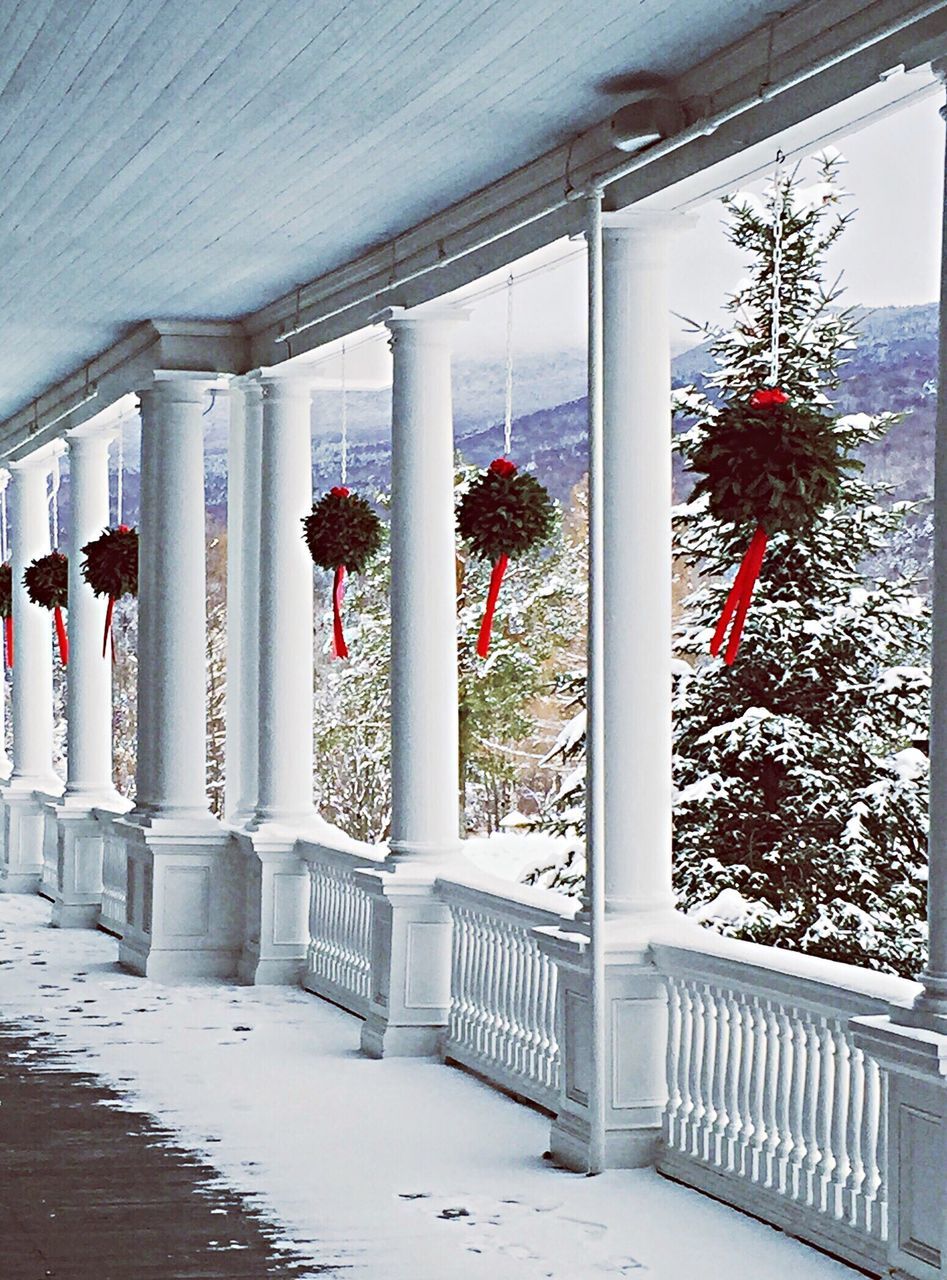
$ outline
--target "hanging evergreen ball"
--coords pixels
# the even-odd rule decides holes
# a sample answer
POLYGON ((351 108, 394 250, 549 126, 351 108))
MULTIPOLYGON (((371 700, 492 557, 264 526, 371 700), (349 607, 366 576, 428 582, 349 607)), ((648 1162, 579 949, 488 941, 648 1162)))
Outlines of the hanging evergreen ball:
POLYGON ((363 572, 367 562, 380 550, 382 539, 382 523, 367 501, 343 486, 336 486, 323 496, 303 521, 305 538, 315 565, 334 572, 333 593, 333 626, 335 653, 340 658, 349 657, 343 631, 341 612, 346 572, 363 572))
POLYGON ((491 560, 493 567, 486 605, 477 644, 477 654, 485 659, 488 655, 493 619, 500 588, 509 559, 547 541, 551 537, 555 523, 555 508, 547 490, 529 473, 520 473, 512 461, 503 457, 495 459, 473 483, 461 499, 457 515, 459 531, 475 553, 491 560))
POLYGON ((5 661, 7 667, 13 667, 13 629, 12 606, 12 589, 13 583, 12 566, 9 562, 5 562, 0 565, 0 616, 3 620, 5 643, 5 661))
POLYGON ((23 581, 32 602, 50 610, 66 607, 68 602, 68 558, 60 552, 54 551, 32 561, 25 571, 23 581))
POLYGON ((716 657, 732 622, 724 660, 728 666, 734 661, 752 595, 764 558, 769 535, 780 532, 798 536, 810 528, 819 511, 837 498, 846 472, 862 465, 846 455, 844 440, 833 428, 833 421, 811 405, 794 405, 781 387, 758 388, 747 402, 730 402, 716 417, 690 458, 690 470, 703 474, 693 490, 692 501, 706 495, 710 514, 717 520, 754 533, 724 606, 709 650, 716 657))
POLYGON ((303 521, 306 541, 315 564, 326 570, 335 570, 341 566, 350 572, 363 572, 366 564, 380 549, 382 538, 380 520, 367 501, 343 486, 336 486, 323 496, 303 521))
POLYGON ((12 565, 8 562, 0 564, 0 618, 6 619, 12 617, 12 565))
POLYGON ((833 430, 833 421, 812 406, 791 404, 786 393, 776 387, 756 391, 749 401, 728 404, 715 419, 690 460, 690 469, 703 474, 694 488, 692 500, 707 494, 711 516, 719 521, 744 528, 764 527, 769 535, 780 531, 798 535, 810 527, 818 512, 837 498, 845 472, 858 464, 845 456, 842 438, 833 430))
POLYGON ((121 524, 113 528, 106 528, 100 536, 83 547, 82 552, 85 558, 81 566, 82 575, 97 596, 106 596, 108 600, 103 638, 103 658, 112 632, 112 622, 115 602, 126 596, 138 596, 138 561, 139 541, 137 529, 121 524))
POLYGON ((97 596, 105 596, 113 600, 128 596, 138 596, 138 534, 136 529, 125 525, 105 529, 100 536, 84 546, 82 552, 85 558, 81 566, 82 576, 97 596))
POLYGON ((517 466, 506 458, 498 458, 478 477, 463 496, 458 509, 458 527, 462 537, 468 541, 476 554, 495 562, 503 556, 509 557, 521 554, 548 540, 554 529, 555 509, 547 489, 529 473, 519 472, 517 466))
POLYGON ((68 558, 57 550, 48 554, 32 561, 24 572, 23 581, 32 602, 53 611, 60 656, 63 666, 68 665, 68 640, 62 613, 68 602, 68 558))

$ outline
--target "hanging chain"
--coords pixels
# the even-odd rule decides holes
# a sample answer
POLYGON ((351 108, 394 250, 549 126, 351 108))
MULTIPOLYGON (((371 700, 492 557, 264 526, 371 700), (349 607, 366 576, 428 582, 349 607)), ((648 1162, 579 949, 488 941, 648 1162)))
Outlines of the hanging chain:
POLYGON ((514 276, 511 272, 507 280, 505 375, 504 457, 509 457, 511 450, 513 397, 513 310, 514 276))
POLYGON ((785 201, 782 164, 784 159, 782 151, 777 151, 776 168, 774 179, 777 197, 775 209, 773 259, 770 353, 770 386, 776 388, 779 383, 781 328, 781 272, 783 253, 783 221, 785 209, 785 201))
POLYGON ((116 490, 116 523, 120 526, 123 522, 123 481, 124 459, 124 418, 119 423, 117 439, 117 467, 116 490))
POLYGON ((347 463, 348 441, 347 414, 346 350, 344 341, 341 348, 341 422, 340 426, 341 442, 341 482, 344 487, 347 481, 347 463))
POLYGON ((52 514, 52 546, 54 550, 58 550, 59 534, 59 523, 58 496, 61 476, 59 459, 57 455, 53 460, 51 472, 51 484, 50 499, 52 514))

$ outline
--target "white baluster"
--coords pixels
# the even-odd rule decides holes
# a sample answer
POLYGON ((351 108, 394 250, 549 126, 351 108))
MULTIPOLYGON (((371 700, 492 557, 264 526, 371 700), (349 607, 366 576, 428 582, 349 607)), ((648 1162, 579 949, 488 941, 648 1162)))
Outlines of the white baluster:
POLYGON ((750 1157, 751 1141, 755 1127, 755 1116, 753 1102, 753 1067, 757 1049, 753 1025, 752 998, 744 993, 739 993, 737 1006, 740 1025, 740 1044, 738 1085, 739 1107, 739 1122, 736 1126, 731 1115, 731 1129, 735 1129, 733 1135, 734 1147, 732 1168, 743 1178, 752 1178, 752 1169, 750 1157))
POLYGON ((740 1109, 742 1100, 741 1089, 741 1073, 747 1049, 743 1033, 742 995, 728 990, 723 994, 727 1003, 729 1035, 725 1090, 725 1105, 727 1120, 723 1158, 724 1167, 731 1172, 737 1168, 739 1140, 743 1122, 740 1109))
POLYGON ((835 1166, 835 1156, 832 1145, 832 1121, 835 1084, 835 1040, 827 1018, 820 1017, 817 1024, 820 1049, 821 1083, 817 1113, 817 1140, 821 1155, 816 1173, 815 1200, 813 1206, 820 1212, 825 1212, 832 1173, 835 1166))
POLYGON ((845 1214, 845 1194, 850 1168, 850 1161, 848 1149, 849 1121, 850 1064, 851 1048, 845 1026, 834 1018, 830 1025, 835 1053, 835 1074, 833 1104, 832 1147, 835 1160, 826 1196, 826 1211, 831 1217, 840 1218, 845 1214))
POLYGON ((865 1062, 863 1050, 850 1041, 849 1080, 849 1156, 850 1168, 846 1182, 843 1214, 846 1221, 856 1229, 863 1226, 861 1216, 862 1192, 866 1174, 862 1150, 864 1114, 865 1110, 865 1062))
POLYGON ((779 1117, 779 1079, 782 1068, 778 1013, 778 1007, 769 999, 764 1004, 767 1050, 764 1108, 766 1135, 764 1153, 764 1185, 774 1189, 778 1187, 778 1155, 780 1140, 779 1117))
POLYGON ((718 988, 710 986, 707 991, 713 1004, 715 1025, 714 1056, 712 1083, 712 1093, 714 1116, 708 1151, 709 1160, 718 1168, 722 1165, 725 1140, 729 1119, 726 1107, 726 1079, 730 1033, 730 1009, 725 993, 718 988))
POLYGON ((663 1118, 663 1134, 666 1145, 672 1149, 676 1146, 677 1120, 682 1101, 679 1083, 679 1069, 682 1025, 680 995, 677 984, 672 978, 666 978, 668 1017, 668 1028, 666 1052, 666 1077, 668 1096, 663 1118))
POLYGON ((792 1077, 789 1108, 789 1129, 792 1139, 787 1176, 787 1193, 795 1200, 800 1199, 804 1183, 804 1162, 806 1150, 804 1121, 807 1063, 805 1018, 801 1011, 793 1009, 792 1022, 792 1077))
POLYGON ((777 1013, 777 1021, 779 1029, 779 1069, 777 1087, 777 1120, 780 1137, 777 1153, 777 1164, 775 1186, 781 1194, 787 1194, 789 1179, 789 1163, 794 1144, 791 1121, 790 1104, 793 1067, 793 1030, 791 1010, 780 1004, 777 1013))
POLYGON ((769 1049, 765 1010, 760 999, 755 995, 750 998, 751 1006, 753 1045, 753 1059, 750 1089, 751 1099, 752 1131, 750 1141, 750 1158, 749 1175, 752 1181, 758 1183, 765 1181, 765 1156, 767 1133, 765 1111, 766 1083, 768 1072, 769 1049))
POLYGON ((888 1134, 889 1081, 887 1072, 881 1072, 876 1066, 879 1077, 879 1114, 877 1134, 877 1155, 878 1187, 876 1200, 878 1232, 878 1237, 883 1240, 888 1239, 888 1192, 889 1176, 888 1161, 889 1157, 888 1134))
POLYGON ((803 1113, 803 1130, 805 1149, 803 1164, 803 1185, 801 1191, 801 1199, 807 1206, 816 1207, 818 1200, 817 1172, 821 1158, 821 1150, 819 1144, 819 1111, 822 1088, 822 1055, 816 1016, 807 1013, 805 1017, 807 1070, 805 1099, 803 1113))

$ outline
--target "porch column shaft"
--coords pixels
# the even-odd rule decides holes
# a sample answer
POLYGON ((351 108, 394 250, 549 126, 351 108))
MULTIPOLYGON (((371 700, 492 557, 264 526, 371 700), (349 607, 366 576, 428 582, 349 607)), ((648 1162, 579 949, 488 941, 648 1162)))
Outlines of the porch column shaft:
MULTIPOLYGON (((13 767, 6 748, 7 698, 8 687, 3 657, 0 655, 0 781, 6 781, 13 767)), ((7 489, 10 479, 10 472, 6 470, 0 470, 0 495, 7 489)), ((5 643, 4 637, 0 636, 0 654, 5 643)), ((11 553, 7 548, 7 559, 11 553)))
POLYGON ((103 632, 107 601, 95 595, 81 573, 82 547, 100 535, 109 523, 108 455, 109 436, 105 434, 84 435, 80 432, 67 434, 71 514, 68 549, 69 563, 69 599, 68 624, 70 659, 67 693, 68 748, 66 794, 105 798, 113 793, 112 756, 111 656, 103 654, 103 632))
POLYGON ((139 663, 138 743, 146 743, 145 797, 150 815, 173 817, 207 817, 206 776, 206 632, 205 502, 202 409, 208 380, 183 375, 158 381, 142 394, 142 488, 145 502, 141 512, 140 545, 139 634, 147 638, 139 663))
POLYGON ((607 911, 620 914, 670 908, 673 903, 671 884, 671 475, 670 356, 667 285, 668 215, 632 213, 603 215, 604 473, 602 479, 604 539, 605 807, 605 876, 607 911))
POLYGON ((49 453, 41 459, 29 458, 10 464, 12 507, 12 584, 14 631, 14 670, 12 707, 13 729, 13 782, 31 782, 36 789, 51 788, 53 737, 53 666, 50 611, 31 602, 23 581, 24 571, 33 560, 51 551, 47 484, 50 468, 49 453))
POLYGON ((312 813, 313 780, 312 713, 313 685, 313 568, 303 535, 302 521, 312 508, 310 397, 309 381, 289 375, 262 379, 262 465, 260 481, 259 606, 258 794, 256 823, 295 821, 312 813))
MULTIPOLYGON (((929 935, 929 961, 923 977, 924 991, 917 1004, 942 1016, 947 1015, 947 164, 945 160, 939 342, 939 393, 937 406, 934 491, 932 679, 930 733, 930 796, 929 865, 927 895, 929 935)), ((947 121, 947 107, 942 107, 941 116, 947 121)))
POLYGON ((238 808, 244 746, 241 710, 243 670, 242 617, 243 607, 242 567, 244 547, 242 534, 245 474, 244 445, 244 398, 239 383, 232 381, 228 394, 227 504, 226 511, 227 547, 226 578, 226 648, 224 803, 224 818, 231 821, 238 808))
POLYGON ((258 770, 259 627, 262 399, 259 381, 233 380, 230 392, 231 415, 228 466, 228 621, 226 814, 233 822, 246 822, 257 810, 258 770))
POLYGON ((390 848, 394 856, 436 856, 458 845, 458 764, 459 742, 454 511, 454 474, 451 383, 451 332, 459 316, 442 312, 407 312, 387 319, 393 358, 391 550, 391 694, 392 816, 390 848))

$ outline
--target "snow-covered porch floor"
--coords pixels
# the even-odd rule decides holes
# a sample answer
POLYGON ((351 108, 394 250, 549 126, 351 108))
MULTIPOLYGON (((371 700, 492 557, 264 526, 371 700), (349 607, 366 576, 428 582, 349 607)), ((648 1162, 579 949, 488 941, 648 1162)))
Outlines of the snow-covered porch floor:
POLYGON ((298 989, 248 988, 218 983, 164 987, 119 970, 116 941, 101 932, 51 930, 48 903, 39 898, 0 894, 0 1019, 55 1044, 66 1060, 116 1089, 130 1109, 155 1116, 186 1147, 218 1169, 224 1184, 247 1196, 293 1248, 316 1265, 337 1264, 341 1275, 372 1280, 566 1280, 639 1274, 671 1280, 718 1274, 732 1280, 843 1280, 857 1273, 778 1232, 647 1170, 613 1172, 591 1179, 553 1169, 543 1159, 549 1120, 460 1071, 430 1062, 406 1060, 369 1061, 359 1056, 357 1019, 298 989))

